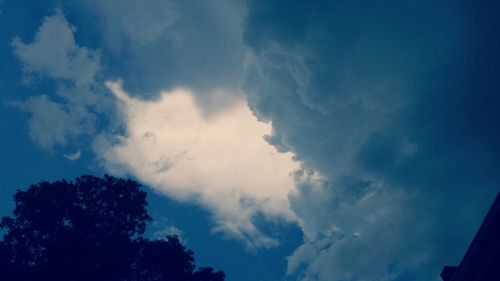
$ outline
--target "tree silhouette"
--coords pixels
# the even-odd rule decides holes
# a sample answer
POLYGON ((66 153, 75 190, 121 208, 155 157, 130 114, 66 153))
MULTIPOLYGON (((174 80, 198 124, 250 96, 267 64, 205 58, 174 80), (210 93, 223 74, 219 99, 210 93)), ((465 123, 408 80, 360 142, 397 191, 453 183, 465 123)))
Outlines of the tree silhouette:
POLYGON ((186 249, 175 236, 167 236, 165 240, 149 240, 143 236, 146 225, 152 220, 146 210, 146 193, 141 190, 141 185, 133 180, 118 179, 107 175, 102 178, 86 175, 69 182, 64 180, 51 183, 44 182, 30 186, 27 191, 19 191, 14 195, 15 205, 13 216, 1 218, 0 228, 5 229, 6 233, 0 243, 0 279, 8 281, 60 281, 151 281, 155 280, 198 281, 223 281, 226 275, 221 271, 215 272, 210 268, 196 268, 192 251, 186 249))

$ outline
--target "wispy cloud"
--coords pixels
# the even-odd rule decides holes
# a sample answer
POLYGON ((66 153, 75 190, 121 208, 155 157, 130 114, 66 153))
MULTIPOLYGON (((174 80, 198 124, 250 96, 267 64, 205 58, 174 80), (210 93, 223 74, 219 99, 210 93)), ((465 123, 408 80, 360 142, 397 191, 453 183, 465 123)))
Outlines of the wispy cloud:
POLYGON ((79 159, 81 155, 81 150, 79 150, 73 153, 65 154, 63 156, 67 159, 71 161, 74 161, 79 159))
POLYGON ((169 219, 166 217, 160 217, 160 218, 153 221, 152 226, 153 229, 152 236, 155 239, 165 239, 167 235, 168 236, 177 236, 182 243, 183 245, 187 245, 189 241, 188 242, 188 238, 184 236, 184 232, 180 229, 171 223, 169 219))

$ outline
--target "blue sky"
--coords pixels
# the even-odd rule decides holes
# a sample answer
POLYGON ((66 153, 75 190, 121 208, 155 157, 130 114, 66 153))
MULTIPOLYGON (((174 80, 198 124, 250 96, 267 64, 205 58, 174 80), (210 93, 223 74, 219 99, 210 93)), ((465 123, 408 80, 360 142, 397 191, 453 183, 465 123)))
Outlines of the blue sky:
POLYGON ((369 1, 137 1, 133 0, 29 1, 0 0, 0 129, 3 136, 0 140, 0 215, 7 215, 13 207, 11 197, 15 190, 43 180, 71 179, 83 174, 126 176, 142 181, 148 190, 150 212, 155 220, 148 233, 153 236, 176 232, 195 253, 198 263, 226 270, 228 280, 436 280, 443 265, 458 263, 500 186, 499 73, 498 3, 461 1, 397 1, 380 4, 369 1))

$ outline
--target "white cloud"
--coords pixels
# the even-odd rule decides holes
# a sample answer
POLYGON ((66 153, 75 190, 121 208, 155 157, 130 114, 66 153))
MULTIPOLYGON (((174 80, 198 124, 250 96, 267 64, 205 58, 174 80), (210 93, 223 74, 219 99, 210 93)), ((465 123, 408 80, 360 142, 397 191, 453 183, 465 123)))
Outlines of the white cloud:
POLYGON ((206 117, 195 101, 195 95, 184 88, 162 93, 158 99, 153 101, 144 101, 130 97, 123 91, 118 83, 107 82, 107 85, 121 102, 126 124, 127 135, 119 137, 119 142, 105 147, 102 143, 96 144, 96 148, 105 161, 108 168, 116 172, 118 167, 138 177, 141 181, 170 196, 182 200, 193 199, 212 210, 217 224, 215 231, 223 231, 225 234, 245 240, 249 247, 264 247, 273 245, 278 242, 263 234, 252 222, 252 217, 260 212, 269 218, 283 218, 292 222, 294 216, 289 207, 287 195, 293 186, 293 180, 291 172, 298 168, 298 163, 294 162, 292 153, 280 153, 262 138, 271 132, 270 124, 261 123, 252 114, 245 101, 241 100, 222 110, 206 117))

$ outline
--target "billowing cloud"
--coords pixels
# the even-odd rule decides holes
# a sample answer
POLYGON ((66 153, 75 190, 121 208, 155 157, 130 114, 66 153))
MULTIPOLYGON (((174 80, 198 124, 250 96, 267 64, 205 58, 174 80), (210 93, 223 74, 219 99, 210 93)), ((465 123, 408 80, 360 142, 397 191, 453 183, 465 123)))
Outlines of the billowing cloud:
POLYGON ((109 1, 87 0, 82 4, 86 13, 95 17, 95 36, 99 38, 106 55, 111 63, 106 70, 108 77, 122 78, 126 89, 133 95, 150 96, 163 90, 185 85, 202 95, 223 88, 236 93, 242 76, 242 59, 246 50, 241 41, 241 24, 243 12, 240 3, 226 0, 218 1, 208 1, 148 0, 144 1, 130 0, 115 0, 109 1))
POLYGON ((301 280, 428 280, 435 278, 443 265, 457 263, 500 183, 498 172, 498 126, 500 116, 491 104, 498 104, 497 59, 494 51, 500 44, 490 27, 496 24, 495 17, 484 8, 476 7, 460 2, 421 2, 417 4, 401 1, 382 5, 368 1, 332 1, 283 3, 276 1, 247 1, 248 13, 245 23, 244 41, 253 51, 246 57, 243 90, 247 95, 250 107, 259 118, 272 122, 273 132, 268 141, 282 151, 292 151, 304 164, 304 171, 296 177, 297 190, 290 195, 290 204, 305 234, 304 244, 289 257, 289 274, 297 274, 301 280))
POLYGON ((245 240, 250 248, 273 246, 278 242, 261 232, 252 221, 256 215, 263 215, 268 219, 279 218, 293 222, 294 216, 289 207, 287 195, 293 186, 292 172, 298 168, 298 164, 292 159, 293 153, 280 153, 264 140, 264 136, 271 133, 271 125, 257 121, 243 99, 222 110, 205 115, 197 103, 193 93, 184 88, 162 93, 158 100, 146 101, 131 97, 123 91, 118 83, 108 82, 107 85, 121 102, 126 125, 126 135, 118 137, 117 143, 108 146, 98 141, 95 146, 110 170, 129 172, 157 190, 180 200, 192 200, 210 208, 214 214, 217 225, 216 229, 235 237, 245 240))
POLYGON ((436 249, 442 246, 436 243, 441 233, 436 221, 429 209, 433 207, 433 203, 417 191, 409 191, 388 186, 384 186, 382 182, 352 182, 358 179, 345 180, 333 184, 310 178, 301 178, 298 189, 291 197, 292 208, 297 216, 305 235, 304 244, 295 250, 288 258, 288 275, 297 274, 300 280, 333 280, 352 280, 420 280, 434 275, 439 272, 441 264, 436 265, 436 249))
POLYGON ((88 27, 101 50, 88 49, 75 41, 75 29, 60 12, 45 19, 30 44, 16 37, 13 41, 14 54, 21 60, 26 77, 48 78, 56 80, 55 95, 32 97, 21 103, 22 108, 32 114, 29 124, 31 137, 44 148, 67 144, 81 135, 90 134, 96 154, 111 174, 130 173, 162 193, 180 200, 196 201, 213 212, 217 230, 246 241, 253 248, 271 246, 279 242, 254 225, 255 216, 297 222, 304 232, 304 243, 288 256, 288 273, 304 280, 427 280, 435 278, 442 266, 458 262, 500 183, 498 169, 500 165, 498 72, 500 43, 496 35, 498 23, 494 7, 459 1, 400 1, 382 4, 369 1, 322 1, 308 2, 248 1, 245 8, 227 1, 87 1, 76 10, 96 19, 88 27), (115 114, 113 104, 100 93, 106 92, 99 86, 103 76, 108 78, 123 77, 126 93, 118 83, 108 83, 120 104, 121 118, 106 116, 118 127, 123 124, 126 132, 118 134, 114 126, 96 131, 96 114, 115 114), (247 106, 238 89, 243 74, 242 90, 247 100, 247 106))
MULTIPOLYGON (((44 148, 50 151, 55 145, 68 146, 78 139, 92 142, 97 158, 103 161, 108 172, 115 174, 130 173, 167 195, 182 200, 194 201, 206 207, 213 213, 216 224, 214 230, 246 241, 249 248, 274 246, 279 242, 255 226, 255 220, 261 219, 294 221, 294 216, 288 204, 287 192, 293 187, 292 173, 298 166, 292 159, 292 153, 280 153, 262 138, 271 133, 269 124, 258 122, 249 109, 238 87, 242 66, 243 48, 239 31, 239 10, 232 4, 221 2, 215 6, 207 5, 212 10, 200 21, 197 13, 205 4, 151 1, 147 4, 87 1, 83 7, 91 8, 106 36, 102 50, 94 50, 78 45, 75 38, 76 27, 72 26, 60 10, 53 15, 45 18, 31 43, 24 43, 19 37, 13 40, 14 53, 23 64, 24 74, 43 79, 53 79, 56 83, 55 95, 31 98, 22 104, 22 108, 32 114, 30 121, 30 136, 44 148), (115 116, 115 108, 102 93, 107 93, 99 85, 103 76, 119 74, 130 78, 128 71, 141 74, 130 82, 145 91, 136 94, 146 99, 131 98, 114 84, 110 85, 123 104, 121 115, 115 116), (189 85, 193 90, 176 90, 156 98, 147 93, 147 89, 163 86, 170 88, 176 85, 189 85), (172 111, 170 122, 162 122, 164 110, 172 111), (126 134, 120 137, 116 130, 123 125, 126 134), (159 84, 151 83, 149 79, 164 81, 159 84), (168 129, 175 131, 174 135, 167 134, 168 129), (111 63, 103 67, 101 60, 111 63), (51 48, 51 44, 57 44, 57 48, 51 48), (160 61, 161 69, 155 68, 160 61), (220 22, 223 13, 225 21, 220 22)), ((70 160, 78 157, 78 153, 64 156, 70 160)))
POLYGON ((108 36, 105 42, 110 45, 114 51, 120 52, 129 45, 135 51, 172 36, 170 29, 179 16, 174 1, 159 1, 155 0, 137 1, 106 1, 86 0, 85 2, 89 9, 93 9, 103 22, 104 31, 108 36))

